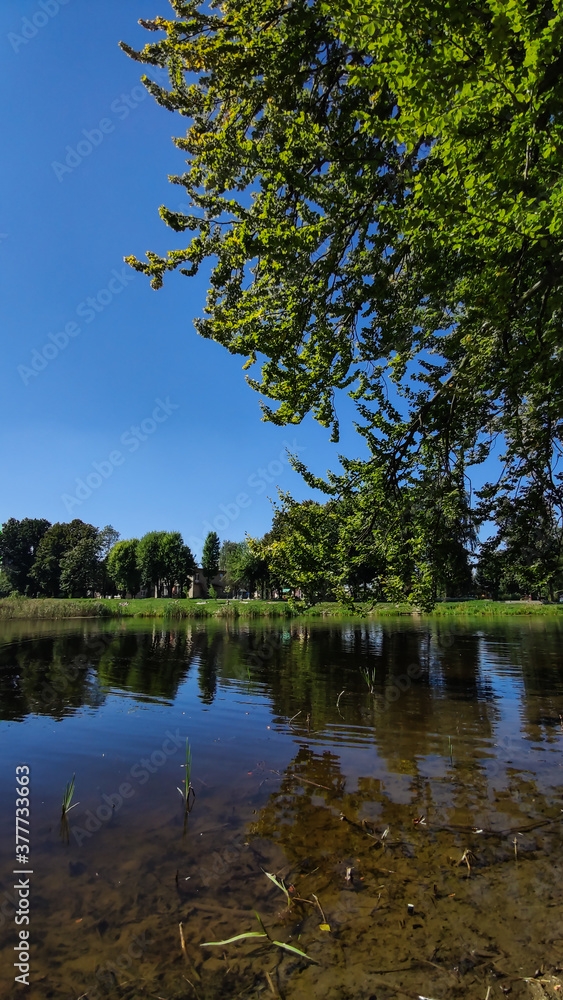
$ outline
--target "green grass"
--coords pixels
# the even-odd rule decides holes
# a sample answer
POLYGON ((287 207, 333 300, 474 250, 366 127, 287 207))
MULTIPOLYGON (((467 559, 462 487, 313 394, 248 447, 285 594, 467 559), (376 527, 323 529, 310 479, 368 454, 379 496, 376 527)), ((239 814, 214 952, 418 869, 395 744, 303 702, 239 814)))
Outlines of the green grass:
POLYGON ((88 599, 84 600, 51 599, 46 598, 6 598, 0 600, 0 619, 49 619, 94 618, 109 617, 109 612, 105 606, 106 602, 88 599))
MULTIPOLYGON (((217 618, 250 619, 259 618, 350 617, 352 611, 336 602, 322 602, 301 611, 291 609, 285 601, 240 601, 184 599, 180 600, 158 599, 134 599, 127 601, 116 599, 89 599, 5 598, 0 600, 0 619, 140 618, 197 619, 217 618)), ((563 605, 544 605, 525 602, 497 602, 487 600, 440 602, 431 613, 432 617, 486 616, 556 616, 563 614, 563 605)), ((408 604, 382 603, 367 602, 358 602, 356 614, 360 616, 381 617, 416 614, 417 610, 408 604)))

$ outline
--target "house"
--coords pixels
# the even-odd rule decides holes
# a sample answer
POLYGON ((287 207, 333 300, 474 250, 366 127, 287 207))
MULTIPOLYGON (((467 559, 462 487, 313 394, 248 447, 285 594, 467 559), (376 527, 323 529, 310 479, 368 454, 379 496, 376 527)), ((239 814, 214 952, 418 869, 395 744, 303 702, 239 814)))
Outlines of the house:
MULTIPOLYGON (((200 598, 204 599, 209 597, 209 592, 206 579, 201 566, 196 566, 191 575, 191 582, 189 587, 187 596, 190 598, 200 598)), ((210 585, 214 588, 217 597, 221 598, 225 597, 228 591, 226 584, 226 571, 220 570, 210 582, 210 585)))

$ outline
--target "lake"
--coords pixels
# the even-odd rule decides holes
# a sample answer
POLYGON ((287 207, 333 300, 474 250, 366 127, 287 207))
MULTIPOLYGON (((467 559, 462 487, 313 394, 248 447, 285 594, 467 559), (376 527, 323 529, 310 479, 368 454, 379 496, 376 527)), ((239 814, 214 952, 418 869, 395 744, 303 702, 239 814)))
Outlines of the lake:
MULTIPOLYGON (((267 623, 128 621, 3 622, 0 626, 0 696, 2 744, 0 839, 0 995, 42 1000, 267 998, 337 1000, 386 1000, 391 997, 462 998, 557 996, 549 984, 562 962, 563 629, 558 621, 472 618, 453 621, 406 617, 398 619, 267 623), (29 780, 29 863, 15 855, 16 769, 29 780), (13 984, 20 929, 30 931, 29 986, 13 984), (62 794, 75 773, 73 806, 61 822, 62 794), (185 811, 186 739, 190 749, 190 810, 185 811), (201 946, 251 932, 256 936, 217 946, 201 946)), ((19 834, 28 834, 24 810, 19 834)))

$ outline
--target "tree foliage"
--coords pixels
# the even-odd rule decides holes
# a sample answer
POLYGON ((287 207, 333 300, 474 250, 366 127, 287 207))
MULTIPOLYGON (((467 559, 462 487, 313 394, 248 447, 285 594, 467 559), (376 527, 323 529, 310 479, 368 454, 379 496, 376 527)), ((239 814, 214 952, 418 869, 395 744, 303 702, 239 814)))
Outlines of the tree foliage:
POLYGON ((158 596, 162 596, 163 586, 167 588, 168 596, 171 596, 174 585, 178 584, 181 590, 186 587, 195 564, 189 547, 183 543, 181 534, 177 532, 153 531, 144 535, 137 544, 137 563, 141 577, 141 582, 148 588, 155 589, 158 596))
POLYGON ((168 89, 142 77, 159 104, 189 120, 187 132, 174 141, 187 155, 187 170, 171 180, 186 189, 193 211, 188 214, 161 206, 161 217, 175 231, 191 237, 180 249, 128 261, 158 288, 169 270, 192 276, 210 259, 212 270, 206 313, 195 321, 199 331, 262 369, 250 382, 268 401, 263 415, 276 423, 299 422, 309 411, 338 438, 337 391, 347 388, 357 402, 362 433, 372 453, 369 461, 344 460, 344 472, 320 484, 331 497, 349 496, 364 516, 356 531, 370 559, 385 545, 399 561, 414 558, 413 576, 435 590, 437 561, 430 558, 436 508, 435 490, 426 500, 422 485, 439 476, 449 509, 465 507, 465 476, 501 442, 504 473, 482 491, 479 517, 492 517, 528 483, 544 495, 553 516, 563 509, 560 456, 563 374, 561 348, 563 180, 560 165, 563 131, 563 8, 560 1, 463 2, 445 6, 432 0, 301 0, 282 6, 275 0, 227 0, 218 11, 184 0, 171 0, 175 16, 140 22, 157 36, 140 53, 122 45, 134 59, 170 69, 168 89), (381 502, 386 534, 381 536, 372 517, 374 501, 381 502), (393 510, 412 514, 406 529, 393 510))
POLYGON ((115 586, 124 596, 128 593, 133 596, 139 591, 141 582, 141 571, 138 564, 138 539, 127 539, 116 542, 108 554, 108 573, 115 586))
POLYGON ((168 595, 171 596, 173 587, 178 584, 180 593, 187 588, 195 563, 190 548, 184 543, 180 532, 166 532, 161 540, 162 550, 163 578, 168 590, 168 595))
POLYGON ((252 541, 245 540, 241 542, 224 542, 221 551, 223 567, 226 571, 225 583, 229 591, 235 594, 242 592, 254 593, 258 586, 266 587, 270 575, 267 562, 262 553, 252 541))
POLYGON ((58 597, 61 592, 61 577, 64 566, 64 558, 80 543, 87 540, 93 543, 97 541, 98 529, 94 526, 77 519, 67 523, 59 522, 52 525, 44 534, 37 548, 36 557, 30 574, 41 594, 51 597, 58 597))
POLYGON ((64 597, 84 598, 93 593, 100 588, 102 569, 102 563, 100 557, 100 537, 85 536, 72 547, 68 549, 60 558, 60 589, 64 597))
POLYGON ((9 585, 9 592, 14 590, 24 595, 34 596, 36 591, 36 581, 31 577, 31 572, 39 544, 45 533, 51 526, 49 520, 25 518, 21 520, 11 518, 2 525, 0 536, 0 562, 3 572, 7 576, 5 587, 9 585))
POLYGON ((213 531, 207 534, 204 543, 202 555, 202 569, 208 588, 211 580, 217 575, 219 570, 220 548, 220 542, 218 534, 213 531))

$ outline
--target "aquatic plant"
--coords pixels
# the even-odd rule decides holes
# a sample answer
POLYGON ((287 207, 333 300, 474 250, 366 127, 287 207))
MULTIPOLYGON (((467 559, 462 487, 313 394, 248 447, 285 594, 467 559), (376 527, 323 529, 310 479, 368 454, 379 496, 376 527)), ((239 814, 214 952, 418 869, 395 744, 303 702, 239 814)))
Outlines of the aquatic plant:
MULTIPOLYGON (((259 924, 261 931, 254 931, 244 932, 224 940, 218 941, 203 942, 200 947, 214 947, 225 946, 242 940, 251 939, 265 939, 272 945, 297 955, 318 965, 317 961, 298 948, 290 944, 273 939, 266 929, 257 911, 253 911, 259 924)), ((276 881, 276 883, 281 889, 281 885, 276 881)))
POLYGON ((370 694, 374 694, 375 687, 376 673, 376 669, 374 665, 369 667, 362 667, 360 671, 367 685, 370 694))
POLYGON ((290 908, 292 903, 292 899, 289 892, 284 883, 283 880, 279 879, 274 875, 262 869, 263 873, 284 893, 287 900, 288 908, 290 908))
MULTIPOLYGON (((290 944, 273 939, 268 932, 257 911, 253 910, 260 927, 260 931, 251 931, 243 932, 227 939, 219 941, 202 942, 201 947, 207 947, 222 946, 248 939, 265 939, 272 945, 297 955, 313 963, 318 964, 315 960, 298 948, 290 944)), ((262 869, 264 875, 271 880, 276 887, 284 893, 288 906, 289 911, 294 901, 283 880, 273 874, 262 869)), ((327 920, 316 897, 314 897, 315 903, 320 909, 323 919, 327 920)), ((312 902, 307 899, 300 902, 312 902)))
POLYGON ((185 786, 183 788, 177 787, 184 803, 185 812, 187 813, 191 810, 195 796, 195 791, 191 783, 192 755, 192 751, 188 739, 186 739, 185 764, 180 765, 186 769, 185 780, 181 783, 185 786))
POLYGON ((62 806, 62 817, 65 817, 67 813, 79 803, 71 804, 74 792, 75 782, 75 774, 73 774, 72 781, 67 783, 63 797, 62 806))

